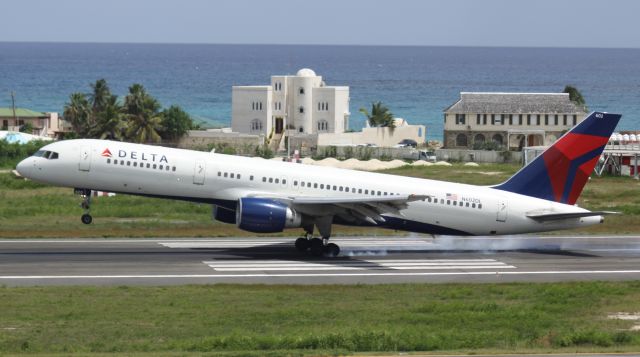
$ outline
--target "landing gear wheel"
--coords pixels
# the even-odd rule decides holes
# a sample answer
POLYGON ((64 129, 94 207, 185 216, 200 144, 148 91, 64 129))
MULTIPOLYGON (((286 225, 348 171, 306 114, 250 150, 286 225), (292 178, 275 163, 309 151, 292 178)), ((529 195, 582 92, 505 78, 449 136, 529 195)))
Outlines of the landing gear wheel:
POLYGON ((92 216, 88 214, 83 214, 81 217, 81 219, 82 223, 87 224, 87 225, 92 223, 92 216))
POLYGON ((322 239, 318 238, 313 238, 308 242, 310 243, 310 247, 309 247, 311 255, 315 256, 317 257, 322 256, 324 249, 324 245, 322 239))
POLYGON ((335 257, 339 255, 340 253, 340 249, 338 245, 333 243, 330 243, 325 246, 324 247, 324 252, 325 256, 330 257, 335 257))
POLYGON ((303 237, 299 237, 301 238, 296 239, 295 244, 296 249, 299 251, 304 252, 308 250, 310 246, 310 244, 309 239, 303 237))

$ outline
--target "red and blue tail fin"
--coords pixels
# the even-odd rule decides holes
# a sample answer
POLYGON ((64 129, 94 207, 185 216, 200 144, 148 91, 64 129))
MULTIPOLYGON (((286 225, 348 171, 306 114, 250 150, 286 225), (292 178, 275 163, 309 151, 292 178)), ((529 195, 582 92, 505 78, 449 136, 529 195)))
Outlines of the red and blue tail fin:
POLYGON ((573 205, 576 202, 618 122, 622 115, 597 112, 592 112, 588 117, 564 135, 533 161, 505 182, 493 188, 529 196, 573 205))

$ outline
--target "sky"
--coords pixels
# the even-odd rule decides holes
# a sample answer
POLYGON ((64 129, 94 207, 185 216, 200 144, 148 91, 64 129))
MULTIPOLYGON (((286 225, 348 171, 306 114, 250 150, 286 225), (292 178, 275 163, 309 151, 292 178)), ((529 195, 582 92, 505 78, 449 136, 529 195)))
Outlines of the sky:
POLYGON ((375 0, 236 0, 230 1, 196 0, 0 0, 3 15, 0 24, 0 41, 69 42, 203 43, 238 44, 312 44, 367 45, 467 46, 574 47, 605 47, 640 48, 640 1, 632 0, 375 0))

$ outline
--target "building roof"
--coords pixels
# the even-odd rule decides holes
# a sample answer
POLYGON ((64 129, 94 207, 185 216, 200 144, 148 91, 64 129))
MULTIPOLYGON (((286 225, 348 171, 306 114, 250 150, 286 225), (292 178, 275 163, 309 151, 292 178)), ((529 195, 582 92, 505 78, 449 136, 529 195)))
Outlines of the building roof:
POLYGON ((584 109, 571 102, 567 93, 508 93, 460 92, 460 100, 444 110, 445 113, 503 113, 507 114, 514 113, 585 113, 584 109))
POLYGON ((297 72, 296 76, 303 77, 316 77, 316 73, 311 69, 307 68, 302 68, 297 72))
MULTIPOLYGON (((21 108, 15 108, 15 116, 22 118, 31 118, 46 117, 47 115, 46 113, 34 111, 29 109, 21 108)), ((14 116, 12 108, 0 107, 0 117, 12 117, 14 116)))

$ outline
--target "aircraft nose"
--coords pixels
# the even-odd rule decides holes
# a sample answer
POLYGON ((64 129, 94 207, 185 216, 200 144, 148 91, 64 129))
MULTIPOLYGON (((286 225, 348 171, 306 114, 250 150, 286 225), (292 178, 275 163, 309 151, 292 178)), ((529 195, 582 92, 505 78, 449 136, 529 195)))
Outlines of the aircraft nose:
POLYGON ((29 158, 23 160, 17 164, 16 169, 21 176, 26 177, 28 178, 31 172, 32 165, 31 164, 29 158))

